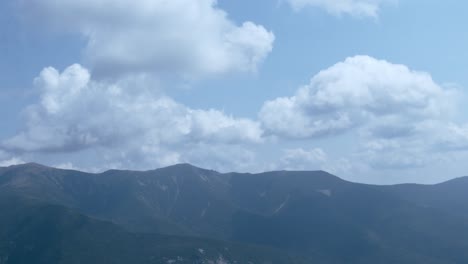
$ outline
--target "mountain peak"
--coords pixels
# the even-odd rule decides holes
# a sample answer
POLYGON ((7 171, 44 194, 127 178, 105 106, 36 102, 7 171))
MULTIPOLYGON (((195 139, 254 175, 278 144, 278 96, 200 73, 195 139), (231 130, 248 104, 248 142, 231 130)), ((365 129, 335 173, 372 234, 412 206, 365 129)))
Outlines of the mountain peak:
POLYGON ((194 170, 198 170, 196 171, 202 170, 206 171, 208 169, 201 168, 188 163, 179 163, 177 164, 176 164, 160 168, 158 169, 161 170, 189 170, 193 171, 194 170))
POLYGON ((33 167, 40 167, 44 168, 49 166, 47 166, 39 163, 33 162, 30 162, 23 164, 24 166, 33 167))
POLYGON ((32 162, 27 162, 29 163, 17 164, 8 166, 8 168, 27 168, 36 169, 40 169, 51 168, 49 167, 38 163, 32 162))

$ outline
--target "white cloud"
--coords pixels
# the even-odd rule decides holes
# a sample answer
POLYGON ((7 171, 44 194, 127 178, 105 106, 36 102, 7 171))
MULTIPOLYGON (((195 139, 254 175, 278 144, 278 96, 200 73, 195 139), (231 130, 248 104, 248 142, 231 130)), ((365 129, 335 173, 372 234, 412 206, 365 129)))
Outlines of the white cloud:
POLYGON ((444 124, 445 133, 443 133, 442 136, 438 137, 435 144, 435 147, 440 150, 447 151, 464 151, 468 150, 468 124, 461 125, 452 123, 444 124))
POLYGON ((53 165, 52 167, 60 169, 69 170, 86 171, 82 169, 75 166, 74 166, 72 162, 64 162, 66 163, 61 163, 53 165))
POLYGON ((12 158, 0 161, 0 167, 6 167, 14 165, 22 164, 26 163, 25 161, 20 158, 16 157, 12 157, 12 158))
POLYGON ((361 159, 366 161, 367 165, 373 168, 381 170, 382 169, 398 169, 398 170, 424 167, 431 162, 437 162, 437 153, 429 151, 428 146, 423 144, 422 140, 414 139, 416 138, 403 140, 399 139, 375 139, 370 139, 361 146, 358 155, 361 159))
POLYGON ((309 7, 316 7, 325 9, 328 12, 334 15, 339 16, 345 14, 357 17, 377 17, 380 9, 383 4, 396 2, 396 0, 287 0, 294 10, 298 11, 304 8, 309 7))
POLYGON ((344 175, 364 171, 368 174, 385 169, 414 169, 445 162, 458 151, 468 150, 468 126, 453 123, 451 113, 457 110, 456 92, 434 82, 428 73, 412 71, 407 67, 364 56, 355 56, 322 71, 313 77, 309 85, 303 86, 292 96, 265 102, 260 112, 258 121, 234 117, 214 109, 191 109, 160 93, 158 82, 144 74, 128 76, 114 81, 94 80, 87 69, 76 63, 60 72, 50 67, 43 70, 34 82, 40 96, 37 102, 24 110, 24 129, 14 136, 0 142, 0 160, 5 164, 40 158, 64 168, 81 168, 88 171, 100 171, 110 168, 133 169, 147 169, 184 162, 223 171, 258 171, 266 169, 322 169, 344 175), (305 149, 299 140, 335 140, 346 143, 341 154, 336 153, 337 143, 330 148, 333 158, 319 148, 305 149), (270 135, 277 147, 267 146, 265 134, 270 135), (284 149, 283 153, 274 153, 278 149, 284 149))
POLYGON ((444 160, 443 150, 467 150, 468 131, 464 126, 456 125, 450 121, 458 109, 458 91, 438 85, 428 73, 411 70, 405 66, 366 56, 354 56, 320 72, 312 78, 310 84, 300 88, 294 96, 279 98, 265 102, 259 114, 260 121, 268 134, 290 139, 315 139, 343 134, 356 144, 353 161, 365 160, 369 166, 380 169, 384 168, 401 169, 420 167, 444 160))
MULTIPOLYGON (((364 164, 359 160, 354 160, 350 161, 349 159, 341 157, 336 157, 329 155, 326 151, 321 148, 317 148, 305 149, 301 147, 293 148, 284 149, 277 163, 269 169, 278 170, 300 170, 304 171, 313 170, 322 170, 341 176, 350 176, 359 175, 366 169, 364 164)), ((349 154, 345 151, 339 155, 344 156, 349 154)))
POLYGON ((222 9, 217 8, 217 0, 139 0, 135 1, 119 0, 64 0, 60 1, 50 0, 34 0, 23 3, 23 8, 38 22, 47 21, 56 29, 80 34, 85 37, 87 44, 84 52, 86 61, 91 65, 94 74, 108 76, 139 72, 174 73, 190 77, 202 75, 224 73, 234 71, 254 71, 272 50, 275 35, 263 27, 248 21, 237 26, 222 9))
POLYGON ((286 149, 283 151, 283 155, 280 159, 280 166, 282 167, 277 169, 296 170, 316 170, 321 169, 328 160, 327 154, 323 150, 319 148, 315 148, 310 150, 305 150, 302 148, 295 148, 293 149, 286 149))
MULTIPOLYGON (((236 118, 214 109, 206 110, 192 109, 178 103, 170 98, 160 94, 148 83, 146 78, 126 78, 112 83, 92 80, 88 70, 79 65, 75 64, 60 72, 53 68, 45 68, 35 80, 35 84, 40 93, 40 101, 25 110, 25 129, 13 137, 3 141, 0 146, 6 151, 19 154, 24 153, 71 153, 91 149, 102 151, 102 163, 111 164, 117 167, 137 167, 143 164, 151 167, 168 165, 180 162, 189 162, 200 156, 205 146, 215 149, 219 146, 226 149, 226 153, 239 150, 239 146, 245 147, 262 142, 262 129, 257 122, 244 118, 236 118)), ((206 151, 216 156, 220 153, 206 151)), ((205 154, 208 161, 210 154, 205 154)))
POLYGON ((353 125, 349 117, 346 113, 332 113, 323 118, 316 116, 312 116, 307 113, 305 108, 298 101, 298 97, 294 96, 289 98, 278 98, 274 100, 265 102, 259 114, 259 117, 264 127, 272 134, 288 138, 307 138, 339 133, 340 132, 345 131, 353 125))
POLYGON ((453 91, 442 87, 433 81, 430 75, 424 72, 414 71, 403 65, 395 64, 365 56, 355 56, 338 63, 314 76, 309 84, 300 88, 294 96, 279 98, 265 102, 259 114, 260 119, 266 130, 273 134, 291 138, 312 138, 346 132, 355 127, 366 127, 368 133, 381 137, 389 137, 402 136, 416 131, 415 126, 428 119, 441 119, 453 112, 455 99, 453 91))
POLYGON ((261 166, 257 151, 253 148, 249 148, 245 146, 237 144, 236 145, 216 144, 208 144, 202 143, 200 144, 192 145, 191 147, 184 150, 185 158, 184 162, 188 162, 201 167, 213 169, 220 171, 254 172, 261 170, 261 166))

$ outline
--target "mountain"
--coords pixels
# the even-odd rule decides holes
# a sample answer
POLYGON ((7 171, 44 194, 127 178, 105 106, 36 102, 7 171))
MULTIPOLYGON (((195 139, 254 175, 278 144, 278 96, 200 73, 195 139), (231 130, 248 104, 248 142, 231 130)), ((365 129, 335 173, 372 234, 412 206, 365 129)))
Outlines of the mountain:
POLYGON ((142 172, 120 171, 108 171, 101 174, 91 174, 66 170, 59 170, 35 164, 29 164, 24 166, 12 166, 0 176, 0 192, 18 194, 78 209, 85 214, 111 221, 123 226, 132 231, 165 233, 172 234, 206 234, 210 237, 226 237, 226 229, 235 210, 229 201, 224 200, 223 194, 227 188, 227 180, 217 173, 200 169, 186 165, 180 165, 152 171, 142 172))
POLYGON ((306 263, 290 257, 282 252, 264 247, 245 245, 199 238, 180 237, 154 234, 131 233, 112 223, 91 218, 59 205, 45 204, 36 200, 0 195, 0 204, 0 263, 28 264, 35 263, 85 263, 89 264, 98 263, 179 263, 183 264, 204 263, 306 263))
POLYGON ((432 185, 404 184, 389 186, 385 188, 406 200, 424 207, 431 208, 435 208, 450 213, 468 215, 468 177, 460 177, 443 183, 432 185))
MULTIPOLYGON (((468 201, 465 190, 468 190, 468 178, 462 178, 436 185, 412 185, 377 186, 348 182, 323 171, 280 171, 255 174, 221 173, 184 164, 143 172, 113 170, 98 174, 56 169, 36 164, 27 164, 0 169, 0 193, 6 197, 16 197, 20 200, 30 200, 84 217, 89 226, 104 224, 109 227, 105 233, 89 232, 97 237, 87 238, 95 242, 106 237, 123 236, 118 241, 133 241, 131 245, 139 245, 145 239, 157 241, 163 237, 172 239, 182 253, 192 252, 196 248, 191 241, 210 244, 204 248, 217 248, 213 257, 221 252, 225 244, 233 243, 240 248, 238 252, 251 252, 250 259, 257 258, 257 263, 278 259, 276 263, 434 263, 466 263, 468 259, 468 201)), ((145 257, 147 252, 128 252, 126 256, 137 254, 145 257)), ((25 209, 26 214, 32 211, 42 213, 48 211, 25 209)), ((74 235, 66 233, 74 229, 69 227, 63 237, 74 235)), ((167 255, 165 249, 160 247, 157 251, 167 255)), ((238 253, 237 258, 246 254, 238 253)), ((36 215, 32 219, 42 219, 36 215)), ((119 248, 118 252, 127 252, 119 248)))

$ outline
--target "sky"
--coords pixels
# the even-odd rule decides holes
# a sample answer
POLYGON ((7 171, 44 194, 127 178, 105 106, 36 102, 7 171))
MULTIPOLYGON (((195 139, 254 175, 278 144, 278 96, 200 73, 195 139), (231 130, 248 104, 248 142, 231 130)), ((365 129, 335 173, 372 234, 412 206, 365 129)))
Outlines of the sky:
POLYGON ((62 0, 7 0, 0 3, 0 167, 32 161, 61 168, 98 172, 110 169, 147 170, 179 163, 186 163, 223 172, 258 172, 274 170, 324 170, 350 181, 380 184, 389 184, 406 182, 433 183, 468 175, 468 96, 468 62, 467 2, 455 0, 441 1, 395 0, 217 0, 62 0))

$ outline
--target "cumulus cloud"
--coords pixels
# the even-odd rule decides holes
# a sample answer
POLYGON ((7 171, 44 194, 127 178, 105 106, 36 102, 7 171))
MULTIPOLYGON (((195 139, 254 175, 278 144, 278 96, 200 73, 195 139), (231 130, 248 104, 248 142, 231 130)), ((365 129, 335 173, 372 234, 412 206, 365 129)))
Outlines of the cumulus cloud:
POLYGON ((6 151, 19 154, 32 152, 47 153, 71 153, 91 149, 101 149, 106 154, 102 157, 106 162, 119 161, 122 166, 146 162, 154 167, 194 160, 202 150, 201 146, 223 146, 227 152, 240 146, 256 144, 263 141, 261 127, 257 122, 244 118, 236 118, 214 109, 206 110, 192 109, 176 102, 172 99, 157 92, 143 76, 139 78, 135 76, 114 82, 96 81, 91 79, 89 71, 80 65, 75 64, 60 72, 50 67, 43 70, 34 82, 40 93, 40 101, 25 110, 25 129, 16 135, 1 142, 1 147, 6 151))
POLYGON ((366 56, 351 57, 320 72, 313 77, 308 85, 301 87, 293 96, 279 98, 265 102, 259 114, 259 118, 266 133, 282 138, 295 139, 314 139, 343 134, 355 139, 356 143, 360 144, 355 154, 358 160, 366 160, 372 168, 406 168, 421 167, 444 158, 436 153, 444 149, 466 149, 467 128, 449 122, 457 109, 457 90, 437 84, 428 73, 411 70, 407 66, 396 64, 366 56))
POLYGON ((162 93, 158 81, 145 74, 135 74, 114 80, 94 80, 89 70, 78 64, 72 65, 61 72, 51 67, 45 68, 33 82, 40 96, 37 102, 24 110, 24 128, 14 136, 0 142, 0 164, 14 164, 40 156, 63 168, 81 168, 88 171, 99 171, 110 168, 145 169, 185 162, 217 170, 256 171, 266 169, 288 169, 297 170, 322 169, 347 176, 352 171, 418 168, 445 161, 450 153, 468 150, 468 127, 451 121, 457 106, 457 91, 438 84, 426 73, 412 70, 405 66, 365 56, 355 56, 317 73, 306 86, 300 87, 294 95, 265 102, 257 120, 234 117, 216 109, 193 109, 177 102, 162 93), (331 157, 321 148, 304 149, 301 140, 326 140, 337 135, 348 142, 340 155, 331 157), (277 154, 264 143, 271 139, 277 144, 277 154), (271 151, 267 156, 263 151, 271 151))
POLYGON ((227 13, 217 7, 217 0, 195 0, 191 1, 181 0, 140 0, 136 1, 118 0, 65 0, 61 1, 49 0, 24 1, 23 7, 31 17, 36 18, 39 22, 46 21, 56 29, 80 34, 88 41, 84 52, 85 60, 92 68, 95 75, 113 76, 121 74, 140 72, 165 73, 174 73, 189 77, 238 71, 245 72, 254 71, 272 50, 275 37, 273 33, 262 26, 249 21, 237 25, 229 19, 227 13))
POLYGON ((298 11, 304 8, 309 7, 316 7, 325 9, 328 12, 334 15, 339 16, 345 14, 357 17, 377 17, 381 6, 386 3, 391 3, 396 1, 392 0, 287 0, 294 10, 298 11))
POLYGON ((273 134, 293 138, 311 138, 346 132, 352 128, 366 126, 369 133, 378 136, 388 137, 403 136, 416 131, 415 127, 421 120, 432 119, 439 119, 451 112, 454 100, 454 91, 445 89, 433 81, 430 75, 424 72, 414 71, 403 65, 393 64, 383 60, 379 60, 366 56, 355 56, 338 63, 314 76, 309 84, 300 88, 294 96, 278 98, 265 103, 260 111, 259 116, 265 129, 273 134))

